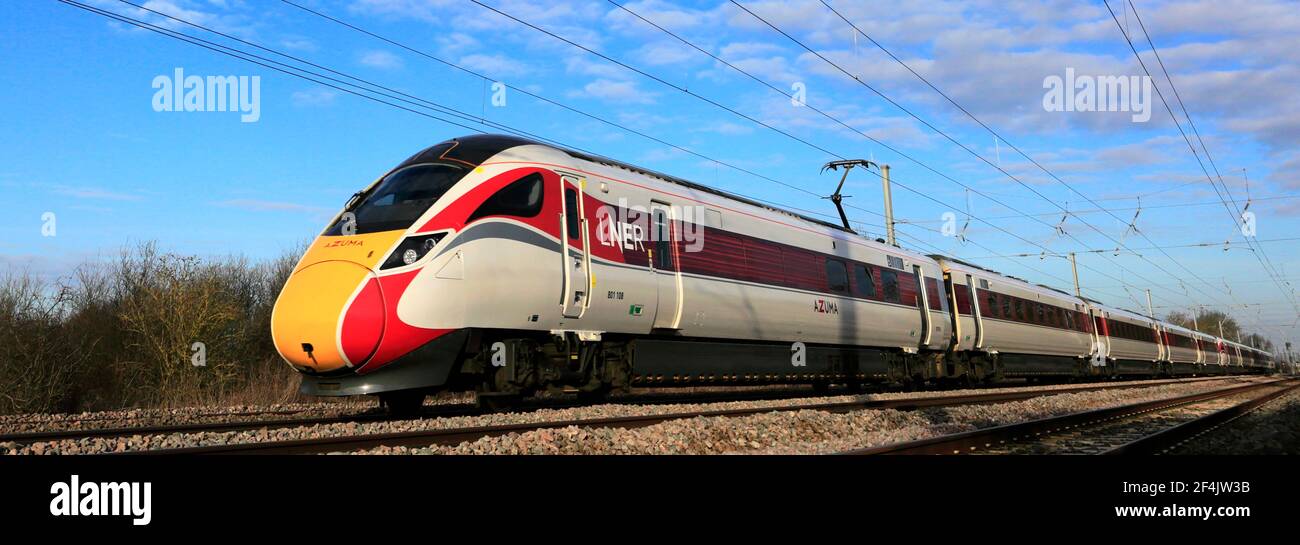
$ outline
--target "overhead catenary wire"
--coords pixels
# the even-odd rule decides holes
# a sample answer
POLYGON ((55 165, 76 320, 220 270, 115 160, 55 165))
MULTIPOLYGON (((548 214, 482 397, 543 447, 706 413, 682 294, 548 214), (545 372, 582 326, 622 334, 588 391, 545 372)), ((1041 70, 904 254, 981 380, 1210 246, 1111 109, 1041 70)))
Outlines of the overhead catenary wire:
MULTIPOLYGON (((731 3, 855 81, 878 96, 981 161, 989 165, 1034 194, 1068 214, 1068 210, 1006 170, 999 165, 991 161, 901 104, 833 61, 783 30, 763 17, 755 13, 735 0, 731 0, 731 3)), ((1095 206, 1104 210, 1087 196, 1077 190, 1013 145, 1007 143, 1053 178, 1074 192, 1083 196, 1095 206)), ((913 70, 915 74, 982 126, 999 138, 998 134, 937 88, 931 84, 913 70)), ((1127 249, 1122 240, 1117 240, 1082 218, 1078 218, 1081 223, 1117 244, 1117 247, 1127 249)), ((1165 256, 1186 272, 1212 288, 1213 286, 1199 277, 1196 273, 1166 252, 1160 250, 1165 256)), ((1179 278, 1175 274, 1140 254, 1133 254, 1173 278, 1179 278)), ((852 22, 840 15, 846 22, 865 36, 852 22)), ((907 65, 891 53, 892 58, 905 66, 907 65)), ((1138 233, 1149 242, 1155 245, 1144 233, 1138 233)), ((1082 242, 1067 232, 1066 237, 1082 242)), ((840 14, 827 4, 825 5, 838 15, 840 14)), ((1157 285, 1149 280, 1144 280, 1150 284, 1157 285)), ((872 40, 879 47, 884 48, 872 40)))
MULTIPOLYGON (((1240 226, 1243 221, 1236 209, 1235 202, 1230 206, 1219 189, 1196 148, 1182 126, 1159 85, 1154 85, 1157 94, 1207 179, 1219 197, 1233 222, 1234 226, 1240 226)), ((1294 310, 1300 315, 1300 308, 1293 294, 1285 289, 1279 280, 1276 269, 1266 252, 1258 251, 1254 254, 1266 273, 1275 280, 1276 286, 1291 303, 1294 310)), ((1120 23, 1108 0, 1103 0, 1106 7, 1121 32, 1122 36, 1145 73, 1154 81, 1154 77, 1139 53, 1128 32, 1120 23)), ((1204 152, 1222 183, 1222 177, 1212 159, 1198 131, 1193 130, 1204 152)), ((1159 57, 1158 52, 1144 25, 1140 23, 1140 27, 1146 35, 1153 52, 1163 69, 1163 62, 1159 57)), ((1165 75, 1170 87, 1177 94, 1176 87, 1166 68, 1165 75)), ((1191 126, 1191 117, 1183 104, 1183 110, 1191 126)), ((1243 233, 1243 237, 1248 245, 1252 245, 1251 238, 1243 233)), ((1230 190, 1224 182, 1223 189, 1231 199, 1230 190)), ((1136 8, 1129 3, 1137 17, 1136 8)))
MULTIPOLYGON (((941 172, 907 153, 879 140, 865 132, 851 126, 839 119, 805 102, 803 106, 866 138, 948 180, 1005 207, 1010 210, 1014 209, 981 191, 973 188, 941 172)), ((606 0, 624 11, 720 63, 742 74, 787 98, 792 98, 791 94, 708 51, 657 24, 624 5, 612 0, 606 0)), ((953 207, 936 199, 928 193, 916 190, 901 182, 895 177, 891 183, 942 206, 949 208, 953 207)), ((1025 242, 1047 250, 1047 248, 1038 243, 978 217, 972 217, 976 220, 1025 242)), ((569 43, 574 43, 529 23, 530 27, 569 43)), ((576 46, 606 59, 607 57, 582 46, 576 46)), ((641 70, 629 68, 638 73, 645 74, 641 70)), ((503 14, 513 19, 520 20, 507 14, 503 14)), ((1033 217, 1022 213, 1022 217, 1033 217)), ((501 14, 500 10, 492 9, 501 14)))
MULTIPOLYGON (((262 50, 307 64, 314 67, 360 82, 368 86, 398 94, 412 100, 408 100, 361 86, 355 87, 416 106, 422 106, 455 116, 467 121, 482 124, 491 128, 577 150, 594 156, 599 154, 585 149, 484 119, 480 116, 473 115, 377 84, 368 80, 340 72, 295 56, 220 32, 205 26, 145 7, 126 0, 118 0, 120 2, 189 26, 231 39, 262 50)), ((354 85, 331 77, 292 66, 226 46, 166 29, 138 20, 125 21, 128 17, 97 9, 88 10, 162 34, 266 67, 318 83, 323 83, 285 70, 297 70, 344 85, 354 85), (278 65, 283 68, 268 66, 266 62, 278 65), (240 56, 241 54, 250 56, 257 61, 240 56)), ((652 139, 715 163, 725 165, 781 185, 787 184, 713 158, 658 139, 650 135, 611 122, 611 125, 652 139)), ((809 211, 788 205, 737 193, 739 196, 779 208, 805 213, 809 211)), ((325 84, 333 88, 375 100, 372 97, 361 95, 354 91, 333 85, 325 84)), ((454 125, 481 133, 482 130, 452 121, 454 125)), ((448 121, 435 116, 431 117, 440 121, 448 121)), ((811 195, 817 196, 816 192, 804 191, 811 195)), ((63 3, 80 4, 74 1, 63 3)), ((385 101, 378 102, 393 106, 385 101)), ((408 107, 400 108, 411 112, 408 107)), ((422 112, 414 112, 423 115, 427 115, 422 112)))
MULTIPOLYGON (((1157 247, 1144 247, 1130 248, 1134 251, 1179 248, 1214 248, 1221 251, 1231 249, 1231 247, 1225 248, 1223 242, 1211 242, 1165 245, 1157 247)), ((976 259, 983 257, 1035 257, 1041 255, 1040 253, 1020 253, 1016 254, 1002 254, 976 257, 976 259)), ((1263 239, 1257 241, 1259 242, 1277 242, 1300 241, 1300 237, 1283 237, 1285 238, 1263 239)), ((1105 253, 1112 252, 1115 250, 1098 249, 1100 250, 1085 250, 1074 252, 1077 253, 1105 253)), ((1051 255, 1059 256, 1067 255, 1059 252, 1051 255)), ((1253 252, 1255 248, 1244 248, 1253 252)))
MULTIPOLYGON (((1009 177, 1035 194, 1062 209, 1067 216, 1071 215, 1070 211, 1044 196, 1001 168, 1000 161, 996 164, 990 162, 885 95, 824 56, 808 47, 768 21, 732 0, 733 3, 770 27, 838 69, 898 108, 1009 177)), ((879 43, 873 39, 840 13, 831 5, 822 0, 824 5, 848 24, 859 34, 865 37, 914 75, 977 123, 994 135, 996 141, 1007 141, 1003 137, 879 43)), ((1094 199, 1079 191, 1008 141, 1007 144, 1048 175, 1075 193, 1081 195, 1092 204, 1118 220, 1123 221, 1108 210, 1098 205, 1094 199)), ((1211 284, 1160 247, 1144 233, 1137 230, 1131 219, 1128 223, 1130 229, 1125 232, 1133 231, 1153 245, 1150 249, 1156 249, 1177 266, 1199 281, 1213 288, 1211 284)), ((1118 244, 1118 247, 1127 249, 1122 239, 1117 241, 1079 217, 1082 223, 1118 244)), ((1172 277, 1177 276, 1137 252, 1131 252, 1172 277)))
MULTIPOLYGON (((1218 206, 1220 202, 1189 202, 1158 205, 1144 205, 1140 207, 1118 207, 1108 208, 1110 212, 1121 211, 1151 210, 1160 209, 1169 209, 1206 206, 1218 206)), ((1020 218, 1028 215, 1040 217, 1057 217, 1061 212, 1044 212, 1015 215, 991 216, 985 218, 990 220, 1013 219, 1020 218)), ((1300 199, 1300 194, 1285 194, 1281 195, 1272 195, 1264 197, 1256 197, 1251 200, 1255 202, 1264 202, 1284 200, 1300 199)), ((945 220, 927 219, 916 219, 895 219, 901 223, 937 223, 945 220)), ((1100 209, 1077 209, 1069 212, 1070 215, 1100 213, 1107 211, 1100 209)))
MULTIPOLYGON (((702 96, 697 93, 691 92, 680 86, 667 81, 644 70, 640 69, 596 51, 590 48, 577 43, 558 34, 505 12, 500 9, 487 5, 477 0, 472 0, 477 4, 491 11, 544 34, 605 60, 672 88, 678 90, 737 115, 748 120, 753 120, 750 116, 740 113, 733 109, 720 104, 716 101, 702 96)), ((701 52, 738 71, 763 84, 767 87, 787 97, 791 96, 782 90, 746 72, 718 57, 680 37, 675 35, 669 31, 634 12, 625 6, 611 1, 611 3, 632 14, 642 20, 664 32, 674 37, 701 52)), ((850 129, 855 131, 885 147, 917 163, 921 166, 957 184, 972 190, 984 197, 997 202, 997 200, 989 197, 981 192, 962 183, 940 172, 926 164, 918 160, 875 139, 870 136, 843 123, 824 113, 819 111, 823 115, 836 121, 840 124, 850 129)), ((1029 240, 1018 234, 1010 232, 1001 227, 982 220, 981 218, 975 218, 980 221, 1030 244, 1041 247, 1042 245, 1033 241, 1029 240)), ((948 208, 953 208, 925 193, 913 190, 914 193, 948 208)), ((1149 284, 1168 288, 1136 273, 1131 273, 1149 284)), ((777 132, 788 136, 787 132, 775 128, 765 123, 759 122, 759 124, 769 128, 777 132)), ((1152 262, 1153 265, 1172 277, 1177 277, 1172 272, 1152 262)), ((1108 238, 1111 238, 1094 226, 1090 226, 1099 233, 1108 238)), ((796 140, 807 144, 806 140, 796 137, 792 137, 796 140)), ((813 145, 811 146, 822 151, 828 151, 819 146, 813 145)), ((982 156, 972 151, 975 156, 987 162, 982 156)), ((1071 238, 1082 244, 1077 238, 1071 235, 1071 238)), ((740 9, 745 10, 743 6, 736 4, 740 9)), ((1004 171, 1003 172, 1015 179, 1015 177, 1004 171)), ((785 33, 774 27, 772 27, 783 34, 785 33)), ((886 101, 890 99, 882 94, 886 101)), ((1055 203, 1048 198, 1049 202, 1055 203)), ((768 26, 773 26, 769 22, 768 26)), ((810 51, 815 52, 805 46, 810 51)), ((791 37, 792 40, 799 42, 791 37)), ((1008 206, 1008 209, 1014 209, 1008 206)), ((1048 248, 1043 247, 1045 251, 1048 248)), ((1112 278, 1114 276, 1106 275, 1112 278)))

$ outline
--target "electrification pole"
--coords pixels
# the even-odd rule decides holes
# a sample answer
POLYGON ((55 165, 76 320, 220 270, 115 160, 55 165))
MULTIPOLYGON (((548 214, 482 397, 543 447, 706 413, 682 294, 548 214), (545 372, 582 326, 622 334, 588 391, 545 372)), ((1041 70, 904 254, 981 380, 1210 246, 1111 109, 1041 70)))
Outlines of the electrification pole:
POLYGON ((1077 266, 1076 255, 1074 252, 1070 252, 1069 257, 1072 269, 1076 297, 1082 298, 1077 266))
POLYGON ((886 231, 886 240, 889 245, 897 247, 895 232, 895 226, 893 216, 890 177, 889 178, 890 167, 886 164, 881 164, 882 182, 886 231))

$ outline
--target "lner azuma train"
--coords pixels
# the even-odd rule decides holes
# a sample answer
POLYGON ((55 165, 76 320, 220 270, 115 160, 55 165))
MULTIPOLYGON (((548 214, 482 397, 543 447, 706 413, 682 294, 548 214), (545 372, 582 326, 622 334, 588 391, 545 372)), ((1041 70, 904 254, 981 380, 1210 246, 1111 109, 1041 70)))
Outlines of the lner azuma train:
POLYGON ((587 396, 635 386, 734 385, 779 383, 858 384, 867 382, 994 381, 1014 377, 1104 377, 1250 373, 1272 369, 1271 354, 941 256, 919 254, 859 236, 841 227, 646 169, 510 136, 486 135, 452 139, 416 153, 356 194, 311 245, 292 272, 274 307, 271 333, 280 356, 304 375, 303 392, 331 396, 378 394, 391 408, 410 407, 437 390, 471 390, 487 396, 521 396, 544 389, 574 389, 587 396))

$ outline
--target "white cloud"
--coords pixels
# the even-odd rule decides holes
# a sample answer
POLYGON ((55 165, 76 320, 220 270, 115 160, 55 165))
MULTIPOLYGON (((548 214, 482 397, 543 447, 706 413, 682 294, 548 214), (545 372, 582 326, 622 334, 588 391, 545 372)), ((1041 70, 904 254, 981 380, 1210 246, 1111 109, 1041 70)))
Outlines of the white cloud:
MULTIPOLYGON (((659 0, 645 0, 643 1, 622 3, 627 9, 656 24, 676 32, 683 29, 694 28, 714 22, 709 12, 682 7, 659 0)), ((610 10, 606 18, 610 23, 621 27, 649 29, 650 32, 657 32, 633 15, 617 8, 610 10)))
POLYGON ((315 52, 318 48, 314 41, 308 38, 300 37, 291 37, 284 39, 280 42, 282 46, 288 49, 299 51, 315 52))
POLYGON ((564 58, 566 72, 571 74, 586 75, 609 79, 620 79, 630 77, 630 72, 623 68, 605 61, 593 61, 591 57, 584 55, 573 55, 564 58))
POLYGON ((386 70, 391 70, 400 68, 404 65, 402 59, 391 53, 386 51, 376 50, 362 52, 359 61, 363 65, 386 70))
POLYGON ((451 55, 457 55, 467 50, 478 48, 481 44, 476 38, 468 34, 456 32, 438 36, 438 41, 440 49, 444 54, 451 55))
POLYGON ((753 132, 753 126, 749 125, 743 125, 726 121, 720 121, 713 123, 708 123, 696 129, 696 132, 701 132, 714 133, 724 135, 745 135, 753 132))
POLYGON ((528 64, 501 54, 490 55, 480 54, 473 54, 460 58, 459 64, 477 72, 483 73, 494 78, 507 78, 524 76, 534 71, 528 64))
POLYGON ((328 89, 315 88, 301 91, 296 91, 291 94, 291 101, 295 106, 308 107, 327 106, 333 104, 338 95, 338 92, 328 89))
POLYGON ((458 0, 356 0, 348 6, 349 11, 360 14, 385 16, 393 18, 413 18, 433 22, 439 22, 443 20, 441 10, 459 5, 458 0))
MULTIPOLYGON (((260 24, 253 20, 253 13, 244 13, 246 7, 242 5, 231 6, 223 2, 212 2, 202 3, 191 0, 150 0, 140 3, 140 8, 125 5, 120 2, 108 0, 90 0, 91 4, 144 21, 146 23, 172 30, 193 30, 189 26, 175 19, 213 28, 221 32, 249 37, 253 36, 260 24)), ((111 20, 109 25, 122 30, 137 32, 148 32, 148 30, 111 20)))
POLYGON ((684 63, 707 59, 704 55, 674 39, 673 41, 659 41, 647 43, 630 54, 635 58, 646 64, 655 66, 672 65, 680 65, 684 63))
POLYGON ((570 92, 570 96, 584 96, 609 102, 625 104, 647 104, 654 103, 656 95, 642 90, 634 82, 620 81, 614 81, 606 79, 598 79, 585 85, 581 91, 570 92))

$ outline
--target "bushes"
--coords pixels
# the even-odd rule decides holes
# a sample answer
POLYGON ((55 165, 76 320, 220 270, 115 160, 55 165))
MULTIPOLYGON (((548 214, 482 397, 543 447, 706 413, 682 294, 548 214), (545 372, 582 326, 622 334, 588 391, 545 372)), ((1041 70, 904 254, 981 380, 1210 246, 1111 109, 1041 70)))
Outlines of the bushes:
POLYGON ((276 355, 270 337, 270 315, 276 297, 300 252, 294 250, 266 263, 251 264, 244 258, 213 260, 159 252, 152 243, 124 250, 114 262, 81 266, 72 277, 52 284, 40 282, 27 273, 9 271, 0 282, 0 412, 65 411, 223 403, 271 403, 295 399, 298 377, 276 355))
POLYGON ((75 328, 65 319, 65 313, 75 294, 69 287, 50 287, 28 275, 8 275, 0 280, 0 413, 68 411, 78 405, 79 397, 77 382, 87 375, 91 347, 85 345, 86 337, 76 334, 75 328))

